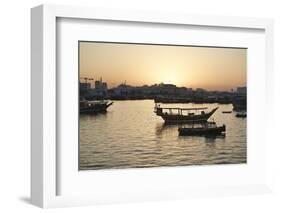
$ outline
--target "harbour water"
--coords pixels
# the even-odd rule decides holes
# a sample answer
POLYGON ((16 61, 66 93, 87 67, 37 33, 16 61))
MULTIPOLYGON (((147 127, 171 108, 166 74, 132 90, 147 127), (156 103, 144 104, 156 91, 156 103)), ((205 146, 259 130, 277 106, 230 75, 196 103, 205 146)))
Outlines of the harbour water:
POLYGON ((178 127, 181 125, 165 125, 163 120, 153 112, 154 108, 154 100, 130 100, 128 101, 114 101, 113 105, 109 107, 107 113, 95 115, 80 115, 80 145, 79 162, 80 170, 112 169, 123 168, 140 168, 170 166, 205 165, 218 164, 237 164, 246 163, 247 159, 246 127, 247 119, 235 117, 235 112, 222 114, 222 111, 232 111, 232 104, 178 104, 162 105, 169 107, 206 107, 210 110, 218 106, 219 108, 212 117, 214 118, 218 125, 226 124, 226 135, 217 137, 183 136, 178 136, 178 127))

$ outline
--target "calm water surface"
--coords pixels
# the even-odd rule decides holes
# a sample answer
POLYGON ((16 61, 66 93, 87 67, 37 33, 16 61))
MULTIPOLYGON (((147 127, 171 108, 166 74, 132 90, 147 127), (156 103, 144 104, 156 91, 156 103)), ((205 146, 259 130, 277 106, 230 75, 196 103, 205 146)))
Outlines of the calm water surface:
POLYGON ((155 115, 154 110, 154 100, 138 100, 136 101, 115 101, 106 114, 92 115, 80 115, 80 170, 120 168, 142 168, 147 167, 170 166, 202 165, 211 164, 231 164, 246 163, 246 123, 247 119, 240 118, 236 118, 234 111, 230 114, 223 114, 222 111, 232 110, 232 105, 210 104, 182 104, 162 105, 162 106, 185 107, 199 107, 203 106, 211 109, 219 105, 219 108, 212 117, 214 118, 218 125, 226 124, 226 137, 207 138, 196 136, 178 136, 178 130, 179 125, 165 125, 161 117, 155 115))

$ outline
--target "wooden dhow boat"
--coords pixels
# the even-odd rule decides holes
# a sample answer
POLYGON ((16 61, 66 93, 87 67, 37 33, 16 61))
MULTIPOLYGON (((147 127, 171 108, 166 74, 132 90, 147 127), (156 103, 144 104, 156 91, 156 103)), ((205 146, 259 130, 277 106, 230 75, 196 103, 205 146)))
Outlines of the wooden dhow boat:
POLYGON ((218 108, 218 107, 215 108, 208 112, 203 111, 209 108, 205 107, 195 108, 179 108, 165 107, 167 108, 162 107, 161 108, 159 104, 155 106, 155 110, 153 111, 157 114, 155 115, 162 117, 162 118, 167 124, 186 123, 203 122, 207 122, 207 121, 215 112, 218 108), (201 111, 198 113, 196 112, 201 111))
POLYGON ((106 100, 96 101, 81 100, 80 103, 80 114, 92 114, 103 113, 107 111, 107 108, 113 104, 114 103, 106 100))

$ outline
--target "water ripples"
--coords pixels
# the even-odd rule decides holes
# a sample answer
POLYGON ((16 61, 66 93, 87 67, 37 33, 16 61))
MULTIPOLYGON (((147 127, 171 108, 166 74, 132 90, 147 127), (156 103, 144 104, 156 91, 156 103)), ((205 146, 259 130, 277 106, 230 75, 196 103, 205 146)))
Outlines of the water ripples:
MULTIPOLYGON (((210 165, 211 164, 231 164, 246 163, 246 155, 247 151, 246 140, 246 119, 236 118, 235 113, 227 114, 223 114, 222 111, 227 111, 232 109, 232 105, 203 104, 199 106, 209 107, 209 109, 219 106, 218 110, 213 116, 215 120, 218 124, 226 124, 226 136, 213 138, 178 136, 178 125, 164 125, 162 119, 153 113, 154 102, 151 100, 143 100, 139 101, 117 101, 111 106, 106 114, 92 115, 80 115, 80 152, 79 154, 81 170, 99 169, 128 168, 142 168, 164 166, 210 165)), ((183 107, 195 107, 191 104, 178 104, 172 106, 183 107)))

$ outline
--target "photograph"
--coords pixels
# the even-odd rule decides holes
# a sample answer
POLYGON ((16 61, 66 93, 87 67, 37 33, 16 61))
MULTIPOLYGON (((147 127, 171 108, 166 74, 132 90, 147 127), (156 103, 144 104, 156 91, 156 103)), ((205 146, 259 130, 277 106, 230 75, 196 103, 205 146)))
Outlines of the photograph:
POLYGON ((199 46, 184 44, 130 43, 99 41, 82 41, 78 42, 78 84, 79 98, 78 102, 79 110, 79 149, 78 154, 79 170, 95 170, 189 166, 243 164, 247 164, 247 48, 242 47, 199 46))

